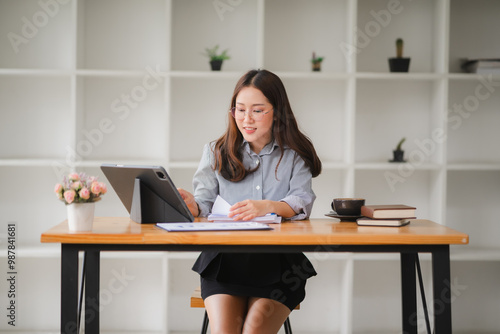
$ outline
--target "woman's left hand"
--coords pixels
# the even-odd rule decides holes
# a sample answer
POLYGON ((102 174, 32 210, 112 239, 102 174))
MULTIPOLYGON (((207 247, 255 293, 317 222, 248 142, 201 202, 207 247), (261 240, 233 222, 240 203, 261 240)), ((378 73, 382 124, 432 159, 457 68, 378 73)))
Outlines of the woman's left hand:
POLYGON ((227 217, 233 217, 234 220, 250 220, 256 217, 265 215, 270 212, 269 209, 268 201, 262 200, 246 200, 239 202, 230 207, 230 211, 227 217))
POLYGON ((194 217, 198 217, 200 213, 198 205, 194 197, 190 192, 185 190, 181 188, 177 188, 178 191, 182 198, 185 202, 188 207, 188 208, 194 217))

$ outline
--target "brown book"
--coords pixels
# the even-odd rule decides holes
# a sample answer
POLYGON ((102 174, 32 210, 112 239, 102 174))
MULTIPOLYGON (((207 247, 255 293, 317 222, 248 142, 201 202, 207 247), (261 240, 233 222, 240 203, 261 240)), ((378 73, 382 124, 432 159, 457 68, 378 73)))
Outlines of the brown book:
POLYGON ((390 205, 366 205, 361 207, 361 215, 370 218, 376 219, 389 218, 396 219, 411 218, 415 218, 415 214, 416 208, 410 206, 399 204, 394 204, 390 205))

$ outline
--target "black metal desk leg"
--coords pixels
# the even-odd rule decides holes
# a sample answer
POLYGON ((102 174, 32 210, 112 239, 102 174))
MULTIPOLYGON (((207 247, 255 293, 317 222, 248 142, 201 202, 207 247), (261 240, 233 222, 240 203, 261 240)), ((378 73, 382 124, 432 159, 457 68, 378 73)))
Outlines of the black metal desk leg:
POLYGON ((417 334, 418 327, 417 310, 416 276, 416 253, 401 253, 401 276, 402 298, 402 322, 403 334, 417 334))
POLYGON ((450 258, 449 245, 437 246, 436 250, 432 252, 433 289, 433 295, 435 334, 452 334, 451 306, 451 295, 450 272, 450 258))
POLYGON ((99 333, 100 327, 99 306, 100 302, 99 297, 99 291, 100 287, 99 283, 100 277, 100 251, 86 251, 86 269, 85 278, 86 282, 85 293, 85 313, 84 318, 85 334, 92 334, 99 333))
POLYGON ((62 244, 61 251, 61 317, 60 332, 66 334, 77 334, 78 298, 78 249, 73 246, 62 244))

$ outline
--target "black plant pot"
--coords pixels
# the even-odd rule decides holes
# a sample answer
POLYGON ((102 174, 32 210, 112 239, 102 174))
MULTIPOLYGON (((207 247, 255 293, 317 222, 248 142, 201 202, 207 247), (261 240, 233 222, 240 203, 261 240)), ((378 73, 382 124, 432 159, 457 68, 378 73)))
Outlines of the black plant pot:
POLYGON ((210 63, 212 71, 220 71, 222 66, 223 61, 221 60, 211 60, 210 63))
POLYGON ((390 58, 388 59, 389 63, 390 72, 409 72, 410 58, 390 58))
POLYGON ((404 150, 393 150, 393 160, 390 161, 392 162, 405 162, 404 157, 404 150))

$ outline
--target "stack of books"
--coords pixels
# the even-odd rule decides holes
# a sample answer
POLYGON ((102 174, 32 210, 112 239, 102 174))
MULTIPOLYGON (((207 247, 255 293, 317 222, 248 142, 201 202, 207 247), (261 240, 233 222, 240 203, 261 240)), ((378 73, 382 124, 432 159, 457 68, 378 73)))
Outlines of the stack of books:
POLYGON ((461 66, 464 71, 469 73, 484 74, 500 74, 500 59, 464 59, 461 66))
POLYGON ((410 220, 416 218, 415 215, 416 208, 411 206, 399 204, 394 204, 390 205, 366 205, 361 207, 361 214, 363 217, 357 219, 357 225, 376 226, 403 226, 409 224, 410 220))

